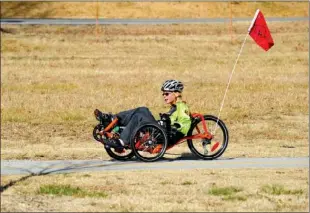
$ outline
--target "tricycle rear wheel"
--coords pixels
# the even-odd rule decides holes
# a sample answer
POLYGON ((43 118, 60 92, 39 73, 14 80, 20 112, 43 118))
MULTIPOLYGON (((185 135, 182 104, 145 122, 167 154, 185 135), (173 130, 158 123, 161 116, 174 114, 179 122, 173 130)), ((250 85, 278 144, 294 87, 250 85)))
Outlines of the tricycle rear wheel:
MULTIPOLYGON (((125 149, 125 148, 122 150, 116 150, 113 148, 106 148, 105 146, 105 149, 108 155, 112 158, 117 159, 115 160, 120 160, 122 161, 131 159, 134 155, 134 152, 130 149, 125 149)), ((93 130, 93 135, 94 139, 102 143, 103 139, 103 137, 99 132, 104 129, 104 126, 100 124, 96 125, 93 130)))
POLYGON ((123 161, 128 160, 129 160, 134 156, 134 152, 130 149, 128 149, 122 148, 124 149, 120 152, 116 150, 113 148, 105 148, 105 149, 109 156, 117 160, 123 161))
POLYGON ((130 145, 136 157, 141 160, 147 162, 152 162, 157 160, 162 157, 165 153, 167 147, 168 141, 166 134, 162 127, 158 125, 151 123, 147 123, 149 124, 144 124, 139 127, 134 131, 133 132, 130 145))

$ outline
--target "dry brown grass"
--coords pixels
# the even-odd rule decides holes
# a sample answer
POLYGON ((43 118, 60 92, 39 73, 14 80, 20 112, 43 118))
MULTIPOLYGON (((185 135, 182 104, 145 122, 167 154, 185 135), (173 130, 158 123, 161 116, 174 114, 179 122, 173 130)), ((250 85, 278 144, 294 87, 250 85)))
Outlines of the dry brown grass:
POLYGON ((1 2, 1 17, 6 18, 64 18, 96 18, 97 16, 100 18, 200 18, 223 17, 252 17, 257 8, 261 9, 267 17, 297 16, 308 17, 308 2, 220 2, 137 2, 53 2, 1 2))
MULTIPOLYGON (((52 175, 46 176, 35 176, 16 183, 1 194, 1 211, 26 212, 46 211, 51 212, 125 212, 217 212, 309 212, 308 169, 234 169, 230 170, 224 169, 199 169, 185 170, 161 170, 102 172, 52 175), (73 189, 77 187, 87 193, 82 196, 77 194, 70 196, 62 196, 58 194, 39 194, 40 188, 47 186, 54 187, 69 186, 73 189), (100 191, 102 197, 91 197, 92 193, 97 195, 100 191)), ((21 176, 4 176, 1 183, 6 184, 13 180, 18 180, 21 176)))
MULTIPOLYGON (((97 29, 93 26, 4 26, 16 33, 1 35, 1 159, 40 159, 44 160, 61 159, 109 159, 102 146, 94 141, 91 134, 96 121, 92 114, 95 108, 113 112, 144 105, 150 108, 154 115, 167 110, 163 103, 159 89, 162 82, 168 78, 178 78, 186 84, 184 94, 193 111, 217 115, 228 79, 249 23, 234 24, 232 38, 227 24, 146 26, 102 26, 97 29)), ((32 177, 20 182, 1 193, 1 211, 199 211, 309 211, 308 178, 308 169, 215 169, 206 170, 193 170, 104 172, 88 174, 84 173, 32 177), (55 186, 68 184, 92 192, 105 192, 109 197, 99 198, 46 195, 38 193, 39 188, 50 184, 55 186), (224 189, 242 189, 230 196, 210 194, 209 189, 224 189), (278 196, 265 190, 269 183, 271 187, 279 185, 285 187, 278 196)), ((238 63, 221 116, 230 131, 230 143, 223 157, 288 157, 309 156, 308 131, 308 53, 309 33, 308 22, 284 23, 268 23, 276 44, 269 52, 264 52, 249 37, 238 63)), ((168 151, 165 157, 174 158, 189 150, 184 144, 168 151)), ((1 176, 1 186, 17 179, 21 176, 1 176)))
MULTIPOLYGON (((96 144, 92 136, 92 129, 96 122, 92 114, 95 108, 116 113, 122 110, 145 105, 157 116, 159 112, 166 111, 159 89, 164 80, 170 78, 182 79, 186 86, 184 95, 193 112, 217 115, 228 79, 249 23, 234 24, 234 33, 231 41, 227 24, 150 26, 100 26, 98 36, 94 26, 7 26, 16 33, 12 34, 2 34, 1 57, 1 135, 1 159, 109 159, 100 144, 96 144)), ((268 23, 276 44, 268 53, 261 50, 249 37, 237 65, 221 116, 230 131, 230 143, 224 157, 235 157, 308 156, 308 41, 308 22, 292 23, 268 23)), ((189 151, 185 144, 168 151, 178 155, 189 151)))

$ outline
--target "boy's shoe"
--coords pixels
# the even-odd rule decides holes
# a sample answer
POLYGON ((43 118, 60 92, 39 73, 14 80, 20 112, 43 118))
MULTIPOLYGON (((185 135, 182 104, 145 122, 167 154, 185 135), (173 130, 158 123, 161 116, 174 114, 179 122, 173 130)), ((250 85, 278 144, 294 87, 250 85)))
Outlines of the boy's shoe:
POLYGON ((97 109, 95 109, 94 112, 94 114, 97 120, 102 121, 104 126, 106 127, 112 120, 116 118, 116 116, 111 113, 104 113, 97 109))
POLYGON ((124 148, 116 148, 114 149, 115 151, 116 152, 120 154, 121 154, 126 152, 124 148))
POLYGON ((104 145, 104 146, 106 149, 110 149, 113 148, 115 152, 119 153, 120 154, 124 153, 125 151, 124 147, 120 147, 114 148, 108 145, 104 145))
POLYGON ((123 148, 123 147, 120 141, 118 140, 120 139, 103 139, 104 143, 106 148, 123 148))

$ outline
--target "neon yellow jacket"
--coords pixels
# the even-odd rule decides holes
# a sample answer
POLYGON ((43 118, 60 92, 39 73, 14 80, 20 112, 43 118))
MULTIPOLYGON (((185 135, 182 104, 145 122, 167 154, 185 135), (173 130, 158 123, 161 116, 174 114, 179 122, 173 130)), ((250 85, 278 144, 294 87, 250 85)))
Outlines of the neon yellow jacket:
POLYGON ((176 105, 172 106, 172 107, 170 111, 171 112, 173 113, 170 115, 171 125, 175 124, 176 123, 180 124, 180 128, 176 129, 181 132, 185 135, 187 135, 191 125, 190 113, 189 108, 184 101, 178 101, 177 100, 176 105))

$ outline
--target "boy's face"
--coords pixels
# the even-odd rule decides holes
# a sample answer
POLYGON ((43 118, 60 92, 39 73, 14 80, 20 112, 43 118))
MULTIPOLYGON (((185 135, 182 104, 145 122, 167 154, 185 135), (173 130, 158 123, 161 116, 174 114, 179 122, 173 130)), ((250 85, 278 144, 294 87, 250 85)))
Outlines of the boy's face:
POLYGON ((176 97, 173 92, 166 92, 164 91, 162 95, 163 95, 164 99, 164 102, 167 104, 171 104, 175 102, 176 101, 176 97))

